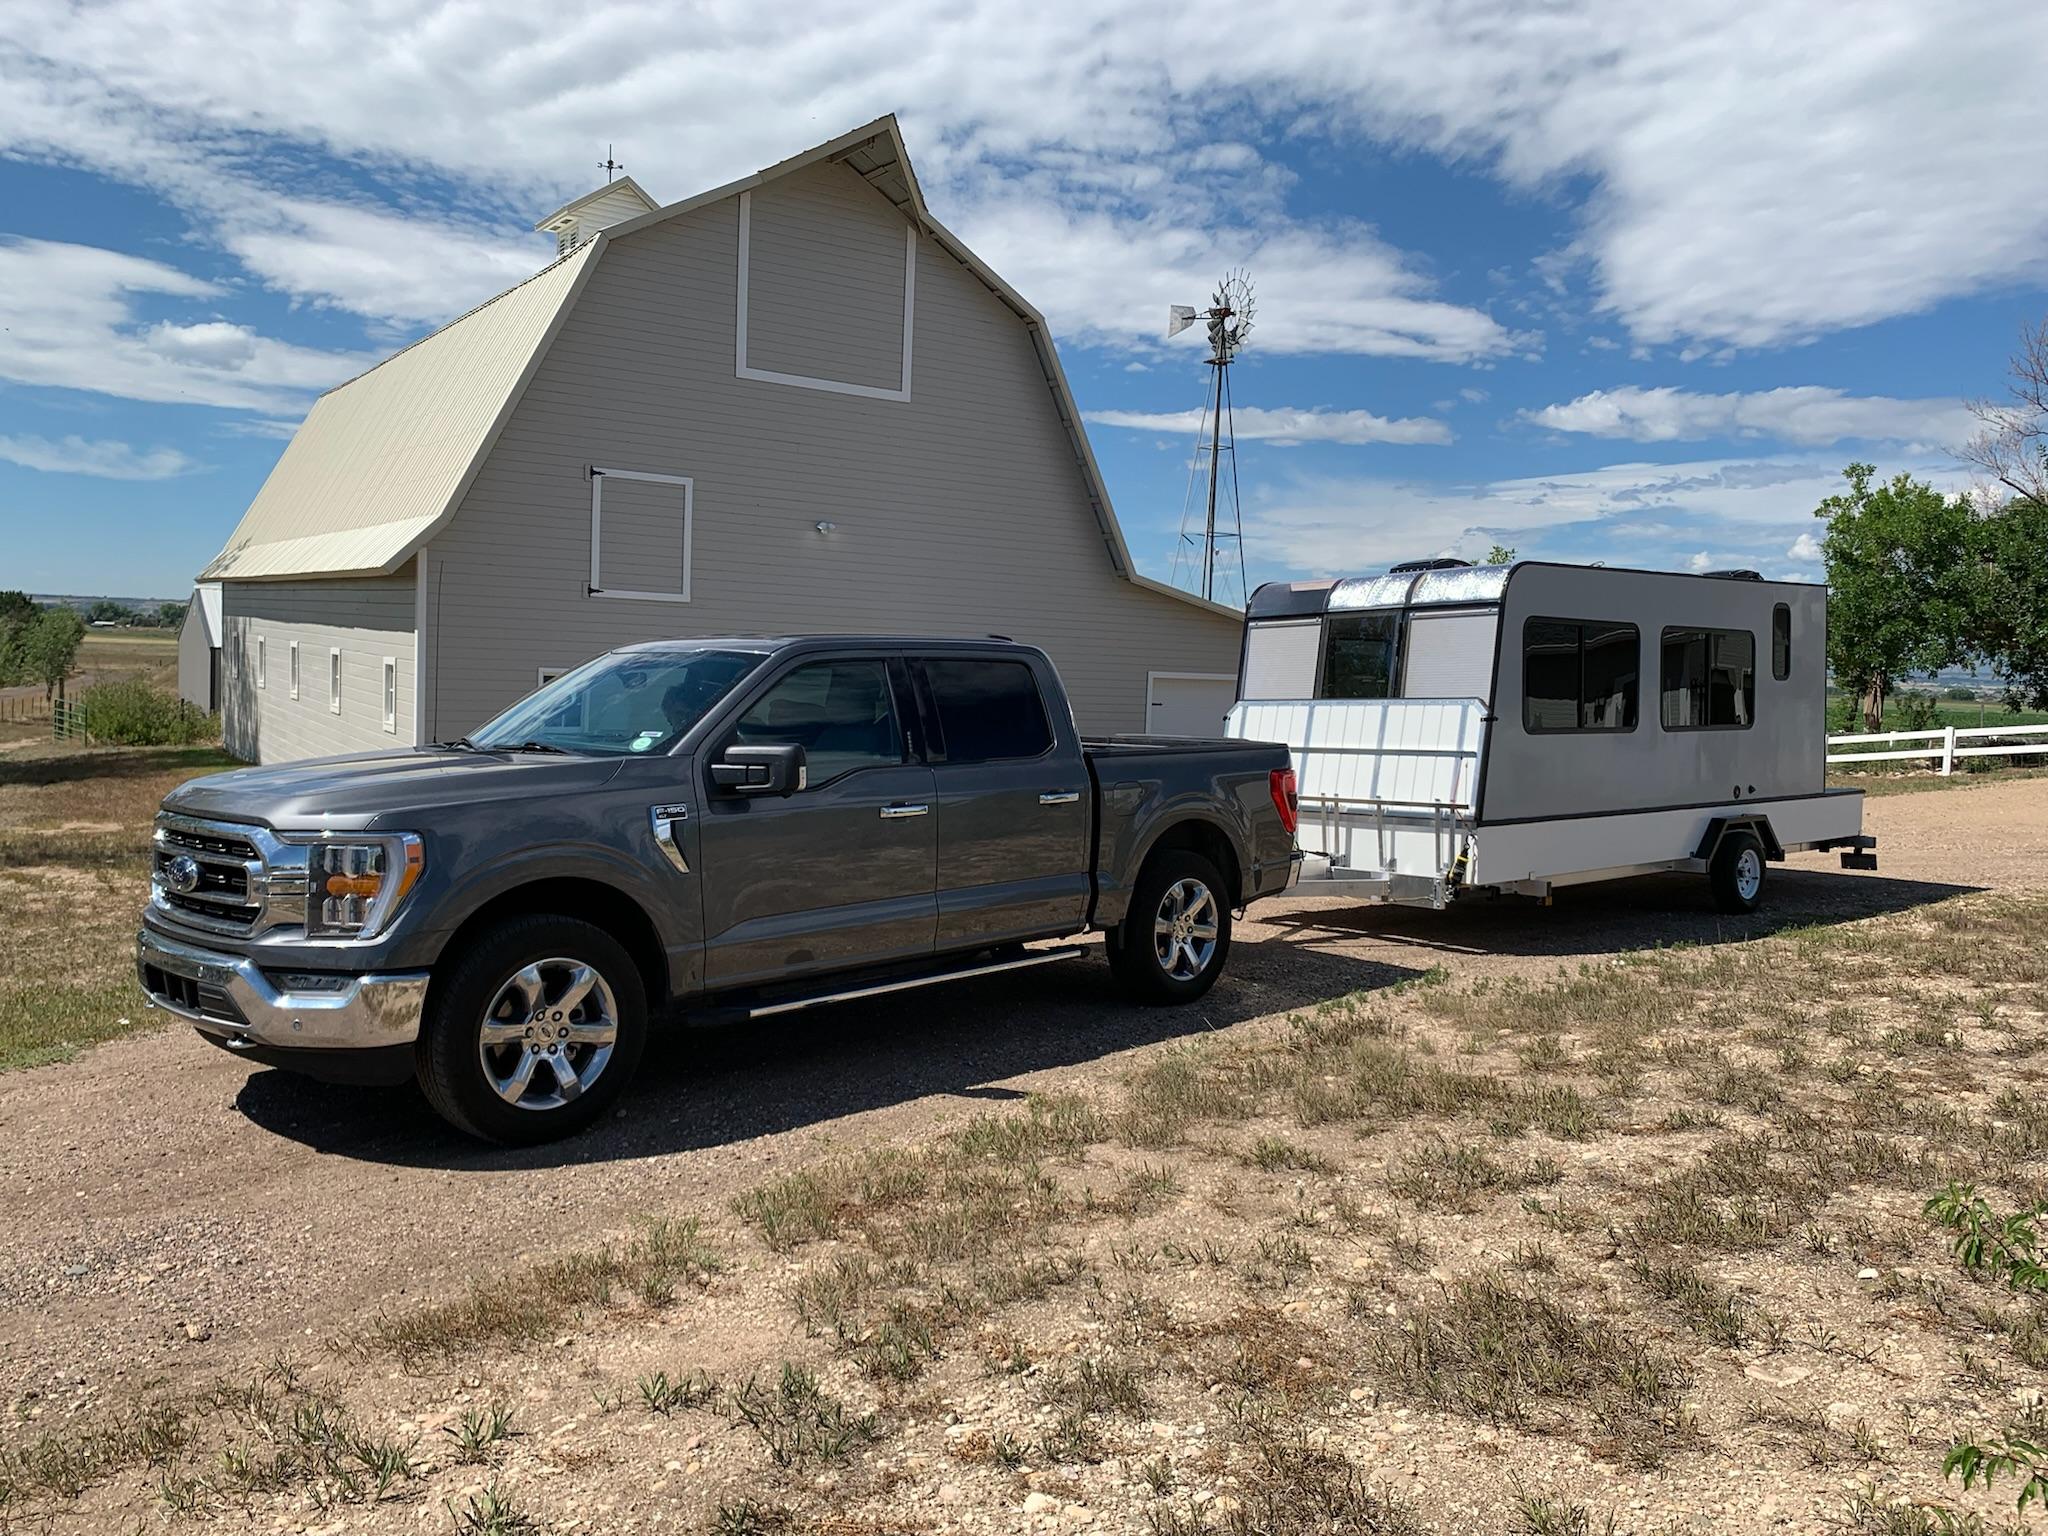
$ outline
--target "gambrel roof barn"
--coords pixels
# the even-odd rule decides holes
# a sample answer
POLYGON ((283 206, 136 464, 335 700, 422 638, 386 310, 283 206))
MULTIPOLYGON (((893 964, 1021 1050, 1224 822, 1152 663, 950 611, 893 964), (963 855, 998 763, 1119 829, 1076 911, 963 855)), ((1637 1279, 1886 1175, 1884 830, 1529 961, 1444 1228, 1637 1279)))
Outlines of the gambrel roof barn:
POLYGON ((663 208, 627 179, 569 203, 536 226, 557 237, 558 258, 532 277, 319 399, 203 580, 222 582, 227 733, 231 749, 266 761, 462 735, 550 675, 615 645, 662 636, 773 631, 999 633, 1044 646, 1060 666, 1087 731, 1214 730, 1233 692, 1240 615, 1139 575, 1118 525, 1043 317, 930 215, 891 116, 741 180, 663 208))

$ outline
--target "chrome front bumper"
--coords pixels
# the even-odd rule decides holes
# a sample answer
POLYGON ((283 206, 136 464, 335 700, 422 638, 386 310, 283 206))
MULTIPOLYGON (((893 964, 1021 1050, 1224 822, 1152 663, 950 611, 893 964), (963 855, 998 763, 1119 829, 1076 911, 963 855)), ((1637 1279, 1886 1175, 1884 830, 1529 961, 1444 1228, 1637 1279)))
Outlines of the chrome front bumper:
POLYGON ((202 1032, 229 1046, 342 1051, 403 1046, 418 1038, 428 980, 425 972, 371 974, 358 976, 280 976, 280 980, 305 984, 286 991, 248 958, 212 951, 178 941, 144 928, 137 937, 137 974, 150 1004, 191 1022, 202 1032))

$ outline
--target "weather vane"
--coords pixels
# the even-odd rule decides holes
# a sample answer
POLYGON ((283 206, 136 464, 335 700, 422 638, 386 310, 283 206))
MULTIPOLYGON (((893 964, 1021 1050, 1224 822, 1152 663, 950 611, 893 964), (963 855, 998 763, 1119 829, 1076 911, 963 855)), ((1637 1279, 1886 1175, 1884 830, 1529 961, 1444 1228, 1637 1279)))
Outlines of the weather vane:
POLYGON ((607 144, 607 160, 601 163, 600 168, 607 170, 607 184, 611 182, 615 174, 626 168, 620 163, 616 162, 614 155, 614 146, 607 144))

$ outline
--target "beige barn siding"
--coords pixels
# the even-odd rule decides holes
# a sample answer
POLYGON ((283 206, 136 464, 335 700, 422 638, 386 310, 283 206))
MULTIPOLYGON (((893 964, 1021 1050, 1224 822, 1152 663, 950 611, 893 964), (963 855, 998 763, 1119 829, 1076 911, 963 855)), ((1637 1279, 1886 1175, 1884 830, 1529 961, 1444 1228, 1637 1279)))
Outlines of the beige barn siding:
POLYGON ((827 164, 799 171, 752 193, 749 199, 748 322, 747 364, 750 368, 895 391, 902 387, 903 327, 907 222, 898 210, 845 167, 827 164), (821 241, 819 231, 829 229, 832 237, 821 241))
MULTIPOLYGON (((1047 648, 1065 676, 1084 730, 1142 731, 1147 670, 1235 673, 1238 625, 1117 578, 1027 331, 1016 315, 928 238, 917 243, 914 392, 907 403, 837 394, 734 377, 737 205, 731 198, 649 227, 611 245, 452 524, 429 548, 428 734, 443 737, 470 729, 533 687, 537 667, 570 664, 635 639, 742 631, 922 631, 954 636, 1000 633, 1047 648), (695 481, 692 601, 678 604, 588 596, 590 465, 689 476, 695 481)), ((829 172, 886 207, 850 170, 829 172)))
POLYGON ((225 734, 228 750, 246 760, 271 763, 414 743, 414 634, 416 593, 411 563, 392 576, 281 582, 227 582, 223 587, 225 734), (397 715, 395 732, 383 729, 383 658, 396 661, 397 715), (342 650, 342 707, 339 715, 329 711, 328 652, 334 646, 342 650), (300 645, 301 689, 296 701, 289 694, 289 653, 295 639, 300 645), (266 640, 266 685, 257 687, 256 637, 266 640))

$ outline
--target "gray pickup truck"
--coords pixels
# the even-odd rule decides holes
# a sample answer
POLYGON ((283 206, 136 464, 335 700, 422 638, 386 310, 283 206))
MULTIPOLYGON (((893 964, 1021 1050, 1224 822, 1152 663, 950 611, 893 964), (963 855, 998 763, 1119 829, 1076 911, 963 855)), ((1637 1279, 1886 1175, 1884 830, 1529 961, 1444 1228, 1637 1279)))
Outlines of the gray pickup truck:
POLYGON ((652 1016, 741 1019, 1068 958, 1081 950, 1023 946, 1101 928, 1116 981, 1141 1003, 1186 1003, 1208 991, 1227 960, 1233 910, 1287 888, 1296 872, 1294 779, 1284 747, 1224 740, 1081 740, 1054 667, 1038 649, 1006 642, 798 636, 657 642, 614 651, 548 684, 463 740, 435 746, 239 770, 190 782, 166 797, 154 831, 152 894, 137 941, 140 979, 150 999, 234 1054, 338 1081, 419 1081, 436 1109, 462 1130, 504 1143, 536 1142, 583 1128, 618 1094, 638 1063, 652 1016))

